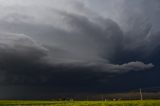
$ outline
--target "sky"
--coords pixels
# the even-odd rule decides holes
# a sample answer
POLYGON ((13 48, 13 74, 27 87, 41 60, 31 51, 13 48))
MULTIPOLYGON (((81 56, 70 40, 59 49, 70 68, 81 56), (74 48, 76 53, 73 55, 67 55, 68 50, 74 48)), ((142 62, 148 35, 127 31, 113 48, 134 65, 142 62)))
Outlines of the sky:
POLYGON ((154 87, 160 87, 159 77, 160 73, 159 68, 160 58, 159 54, 160 50, 160 42, 159 44, 160 36, 160 0, 26 0, 0 0, 0 79, 0 99, 25 98, 48 98, 55 94, 90 93, 106 93, 130 91, 134 89, 154 87))

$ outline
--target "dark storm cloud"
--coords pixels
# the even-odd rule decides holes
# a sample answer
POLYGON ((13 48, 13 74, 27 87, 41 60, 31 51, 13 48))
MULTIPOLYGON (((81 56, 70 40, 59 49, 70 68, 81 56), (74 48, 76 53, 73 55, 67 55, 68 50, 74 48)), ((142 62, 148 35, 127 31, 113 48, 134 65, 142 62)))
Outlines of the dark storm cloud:
POLYGON ((142 19, 146 20, 154 24, 154 30, 156 29, 157 31, 157 27, 160 25, 157 23, 159 18, 160 17, 158 13, 159 13, 160 9, 159 8, 160 3, 159 0, 133 0, 135 1, 129 0, 115 0, 117 1, 109 0, 101 0, 101 2, 100 2, 97 0, 93 0, 90 5, 93 10, 98 12, 101 11, 100 14, 104 15, 103 16, 111 18, 120 24, 121 27, 122 25, 122 29, 126 31, 127 30, 134 30, 130 27, 133 27, 131 26, 138 23, 138 22, 142 23, 142 19), (98 7, 100 8, 97 8, 98 7))
MULTIPOLYGON (((25 35, 19 34, 5 33, 1 33, 1 39, 0 41, 1 45, 0 49, 1 49, 0 55, 1 54, 0 58, 1 66, 1 84, 7 85, 10 84, 20 84, 25 85, 40 84, 49 84, 49 85, 53 83, 56 86, 60 85, 63 86, 63 84, 67 82, 71 83, 70 86, 74 83, 83 83, 84 80, 87 83, 94 79, 93 83, 105 76, 100 73, 106 73, 105 75, 106 78, 111 75, 113 75, 117 73, 123 73, 129 71, 135 71, 148 69, 153 67, 153 65, 151 64, 145 64, 141 62, 133 62, 126 64, 119 65, 115 65, 99 61, 94 61, 90 62, 84 61, 85 60, 79 62, 75 61, 69 63, 65 61, 66 57, 59 62, 57 64, 55 60, 50 60, 55 63, 49 63, 49 53, 48 55, 49 47, 48 49, 35 42, 33 39, 25 35), (71 79, 70 80, 70 75, 73 75, 71 79), (73 79, 76 81, 72 82, 72 80, 73 79)), ((66 51, 61 51, 58 53, 64 52, 66 51)))
MULTIPOLYGON (((8 11, 0 16, 0 28, 1 32, 9 32, 0 34, 0 81, 1 85, 9 85, 36 86, 52 88, 55 92, 57 90, 62 91, 65 89, 70 91, 90 90, 107 89, 115 87, 115 89, 119 86, 117 84, 125 82, 126 87, 128 83, 129 88, 133 88, 130 83, 126 81, 128 79, 133 80, 135 76, 139 73, 143 76, 155 75, 151 73, 153 68, 157 68, 160 56, 158 54, 160 50, 159 37, 159 33, 154 31, 155 25, 151 20, 146 19, 145 14, 137 14, 136 10, 133 9, 133 11, 129 9, 130 5, 135 6, 135 4, 131 1, 123 2, 121 5, 130 10, 125 10, 121 17, 123 20, 119 18, 114 19, 110 16, 108 19, 93 12, 80 1, 74 2, 71 0, 68 5, 72 4, 72 8, 62 9, 62 7, 50 8, 52 2, 47 2, 44 7, 42 2, 40 7, 33 3, 33 6, 26 7, 30 4, 28 1, 21 11, 22 6, 4 8, 8 11), (79 13, 76 11, 82 11, 79 13), (16 34, 18 33, 24 33, 22 34, 16 34), (33 7, 36 6, 36 9, 33 7)), ((141 10, 147 10, 142 6, 136 5, 141 10)), ((141 84, 134 84, 136 88, 141 84)), ((146 3, 150 4, 149 1, 146 3)))
MULTIPOLYGON (((117 42, 116 36, 120 30, 117 24, 110 20, 106 20, 106 29, 103 30, 102 28, 97 26, 96 24, 91 22, 84 17, 86 19, 81 20, 82 16, 80 19, 74 15, 67 16, 77 28, 75 29, 79 29, 83 30, 83 37, 80 33, 78 36, 82 36, 81 40, 86 40, 87 34, 89 38, 93 38, 94 42, 90 43, 94 45, 81 45, 78 49, 84 50, 84 46, 88 47, 81 53, 88 53, 87 49, 88 48, 92 48, 95 54, 89 54, 92 55, 89 59, 87 54, 83 57, 79 57, 79 55, 72 56, 64 50, 60 48, 57 48, 45 46, 45 48, 37 44, 33 39, 28 36, 24 35, 13 34, 1 33, 1 46, 2 44, 1 51, 1 68, 2 76, 1 83, 4 84, 43 84, 49 84, 54 83, 56 87, 56 82, 60 83, 61 87, 65 83, 64 79, 65 80, 70 83, 82 83, 82 85, 85 80, 87 84, 92 80, 96 82, 105 76, 100 74, 105 73, 106 80, 110 75, 113 75, 119 73, 124 73, 130 71, 136 71, 149 69, 154 66, 151 64, 145 64, 141 62, 132 62, 125 64, 119 65, 115 65, 108 62, 108 58, 106 57, 103 59, 105 53, 107 55, 108 45, 110 49, 116 49, 112 44, 116 46, 120 46, 120 43, 117 42), (97 52, 97 48, 94 48, 95 43, 99 46, 97 52), (99 48, 103 45, 107 50, 103 50, 103 48, 99 48), (70 79, 70 73, 75 77, 70 79), (99 40, 97 36, 95 35, 99 35, 99 40), (73 78, 75 81, 71 82, 73 78), (86 28, 90 28, 87 31, 86 28), (101 33, 105 31, 107 33, 101 33), (105 43, 108 44, 105 47, 105 43), (100 52, 99 54, 99 50, 101 50, 100 52)), ((72 46, 73 50, 78 50, 73 47, 72 46)), ((63 47, 67 48, 68 44, 63 47)), ((88 40, 84 42, 86 44, 88 40)), ((71 33, 69 35, 73 36, 71 33)), ((69 41, 65 40, 67 43, 69 41)), ((119 36, 122 37, 122 35, 119 36)), ((71 85, 73 84, 68 84, 71 85)))
MULTIPOLYGON (((0 82, 5 84, 6 83, 9 81, 10 82, 22 81, 23 79, 24 78, 19 78, 20 76, 22 77, 28 77, 25 74, 33 69, 34 70, 35 65, 33 64, 37 64, 37 63, 42 61, 44 59, 41 59, 47 55, 47 49, 43 47, 37 43, 31 38, 28 36, 22 34, 4 33, 0 33, 0 62, 1 78, 0 82), (21 75, 24 71, 24 74, 21 76, 21 75), (17 81, 14 81, 15 80, 17 81)), ((37 66, 38 68, 38 65, 37 66)))

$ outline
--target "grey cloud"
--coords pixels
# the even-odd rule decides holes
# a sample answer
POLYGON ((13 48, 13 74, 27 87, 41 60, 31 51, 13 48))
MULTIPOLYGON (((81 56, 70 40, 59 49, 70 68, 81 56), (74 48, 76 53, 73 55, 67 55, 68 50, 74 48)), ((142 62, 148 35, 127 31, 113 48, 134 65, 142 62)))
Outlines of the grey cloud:
MULTIPOLYGON (((37 34, 35 39, 40 39, 43 43, 46 39, 45 45, 50 45, 50 51, 48 57, 51 59, 53 63, 58 62, 58 63, 63 62, 61 63, 84 62, 95 62, 99 63, 100 62, 104 62, 108 63, 113 58, 115 54, 124 49, 127 49, 124 47, 128 46, 127 50, 132 48, 133 45, 131 41, 130 43, 126 45, 124 41, 125 40, 127 39, 129 41, 123 33, 121 29, 117 23, 110 19, 105 19, 99 18, 100 21, 101 19, 101 23, 97 22, 97 20, 91 20, 88 17, 70 13, 63 11, 58 11, 54 10, 55 13, 64 17, 63 19, 65 24, 71 29, 69 31, 65 30, 43 25, 44 24, 37 25, 26 23, 21 22, 17 24, 18 23, 15 23, 16 27, 12 28, 12 31, 22 31, 28 33, 32 36, 32 35, 37 34), (35 32, 40 32, 41 33, 37 33, 35 32)), ((146 27, 142 32, 144 36, 149 32, 145 32, 146 29, 151 30, 146 27)), ((4 23, 5 25, 9 24, 6 28, 12 25, 12 23, 4 23)), ((141 36, 142 34, 138 32, 137 33, 141 36)), ((9 17, 13 17, 15 15, 11 16, 13 15, 9 16, 9 17)))
MULTIPOLYGON (((106 17, 108 17, 112 19, 117 22, 121 26, 123 30, 128 31, 126 30, 131 30, 132 24, 134 24, 135 21, 134 20, 138 21, 141 20, 137 17, 142 17, 147 19, 147 21, 151 22, 153 24, 154 28, 155 31, 155 29, 157 30, 158 23, 157 22, 159 18, 159 14, 156 13, 159 13, 159 6, 160 4, 158 0, 151 0, 153 1, 147 0, 133 0, 135 1, 127 0, 115 0, 117 1, 109 0, 102 0, 100 3, 98 0, 94 0, 88 4, 90 4, 90 6, 93 10, 98 12, 102 15, 106 17), (100 8, 97 8, 98 7, 100 8)), ((87 1, 89 2, 89 0, 87 1)))
MULTIPOLYGON (((31 71, 31 67, 34 68, 34 64, 40 63, 44 61, 45 61, 45 57, 47 56, 47 49, 42 46, 34 41, 32 38, 26 35, 21 34, 5 33, 0 33, 0 61, 1 83, 5 83, 7 79, 8 80, 12 80, 10 78, 14 77, 14 74, 16 74, 16 72, 21 73, 23 73, 24 70, 28 72, 31 71)), ((18 80, 20 80, 19 78, 18 80)))
MULTIPOLYGON (((113 21, 109 19, 105 20, 103 20, 104 27, 93 22, 87 18, 88 17, 68 13, 64 12, 59 13, 61 14, 65 17, 64 20, 65 24, 72 30, 68 31, 52 27, 53 26, 46 26, 42 24, 38 26, 33 24, 26 23, 20 22, 22 23, 16 23, 12 24, 7 22, 3 23, 4 25, 1 29, 6 29, 11 31, 14 32, 25 33, 34 37, 37 39, 40 39, 41 42, 44 42, 45 45, 51 45, 51 46, 69 51, 73 58, 86 59, 93 60, 95 60, 91 58, 99 58, 100 61, 102 54, 106 59, 108 62, 107 57, 111 57, 109 55, 113 54, 113 52, 121 46, 122 38, 123 40, 123 35, 121 30, 117 24, 113 21), (15 26, 14 28, 11 26, 15 26)), ((11 16, 8 17, 12 17, 12 14, 11 16)))
POLYGON ((137 61, 135 62, 130 62, 126 64, 118 65, 113 65, 111 69, 118 70, 120 70, 122 72, 132 71, 133 70, 134 71, 145 70, 153 68, 155 66, 151 63, 149 64, 145 64, 141 62, 137 61))
POLYGON ((24 55, 24 57, 28 55, 32 56, 34 57, 35 55, 33 54, 38 53, 39 53, 42 55, 38 56, 39 57, 43 56, 43 53, 44 55, 47 51, 48 50, 36 42, 30 37, 26 35, 22 34, 6 33, 0 33, 0 45, 1 53, 1 57, 3 57, 2 54, 8 54, 6 53, 10 54, 9 53, 13 54, 11 53, 21 56, 22 54, 22 58, 24 55))
POLYGON ((135 62, 131 62, 119 65, 117 64, 112 64, 98 63, 100 64, 96 63, 91 63, 87 65, 89 66, 96 67, 93 69, 98 70, 99 68, 99 72, 101 70, 102 71, 110 73, 125 73, 131 71, 138 71, 147 70, 152 68, 155 66, 151 63, 147 64, 142 63, 144 62, 137 61, 135 62))
MULTIPOLYGON (((141 62, 133 62, 125 64, 119 65, 110 64, 105 61, 92 61, 88 61, 88 59, 85 60, 83 57, 80 62, 78 58, 74 58, 69 54, 67 54, 71 56, 70 58, 65 57, 66 53, 66 50, 63 50, 54 48, 50 48, 47 46, 43 46, 37 43, 30 37, 26 35, 21 34, 5 33, 1 33, 0 40, 1 45, 0 47, 1 51, 0 54, 1 54, 0 58, 1 68, 0 66, 1 77, 0 82, 2 85, 15 84, 29 85, 36 84, 48 84, 55 83, 55 81, 58 81, 58 83, 62 84, 61 87, 64 83, 62 79, 61 80, 62 76, 65 80, 68 78, 71 74, 75 76, 75 81, 81 83, 80 81, 89 81, 92 79, 97 78, 93 81, 97 82, 96 81, 104 78, 104 76, 100 73, 105 73, 106 80, 110 75, 112 75, 120 73, 125 73, 129 71, 136 71, 149 69, 153 67, 153 65, 151 64, 145 64, 141 62), (54 60, 50 61, 50 57, 53 55, 54 60), (50 55, 51 49, 53 49, 52 53, 54 54, 50 55), (58 60, 54 59, 58 57, 58 60), (90 75, 90 77, 86 76, 90 75), (75 60, 70 59, 72 58, 75 60)), ((66 81, 69 81, 70 83, 71 78, 66 81)), ((57 86, 59 85, 54 85, 57 86)))
POLYGON ((66 87, 66 86, 72 88, 74 84, 79 87, 87 85, 91 85, 94 87, 95 84, 99 84, 99 80, 107 80, 112 76, 123 73, 123 74, 137 71, 148 70, 154 67, 152 61, 147 61, 144 59, 138 58, 140 51, 143 51, 144 55, 146 51, 143 49, 147 49, 151 54, 159 45, 155 41, 159 39, 157 34, 151 33, 152 25, 141 16, 137 16, 138 18, 133 17, 133 23, 127 22, 132 27, 125 32, 122 26, 118 21, 111 19, 106 19, 96 14, 94 18, 92 12, 82 4, 76 4, 79 8, 73 7, 76 11, 83 10, 83 14, 74 12, 70 10, 46 8, 43 5, 40 9, 37 5, 37 9, 32 13, 25 12, 34 8, 25 8, 28 10, 19 9, 23 7, 19 7, 10 13, 0 20, 1 26, 0 24, 1 31, 11 32, 18 33, 25 33, 23 34, 6 34, 2 33, 0 36, 0 61, 1 65, 0 70, 1 77, 0 81, 4 84, 11 84, 34 85, 38 84, 42 85, 44 84, 48 85, 66 87), (154 50, 151 50, 152 45, 154 45, 154 50), (42 45, 38 44, 39 41, 42 45), (20 10, 19 12, 15 11, 20 10), (40 10, 44 10, 40 12, 40 10), (144 64, 149 63, 151 64, 144 64))
POLYGON ((5 5, 1 2, 0 13, 1 11, 0 20, 0 32, 9 32, 0 34, 0 83, 2 87, 7 86, 8 90, 0 90, 1 92, 6 91, 4 92, 11 91, 6 95, 10 96, 12 92, 16 92, 13 96, 19 95, 21 97, 28 94, 32 96, 34 91, 35 97, 39 94, 49 95, 53 92, 58 92, 87 91, 109 91, 129 89, 151 86, 155 86, 159 85, 159 63, 160 58, 159 54, 160 50, 159 36, 159 32, 157 31, 159 22, 159 16, 155 14, 159 12, 157 5, 155 9, 153 5, 158 4, 157 1, 153 2, 148 0, 144 1, 145 0, 119 0, 115 1, 111 0, 95 0, 89 1, 86 5, 86 1, 74 0, 45 0, 47 1, 39 0, 32 1, 28 0, 25 4, 21 3, 15 6, 14 1, 13 5, 5 5), (96 1, 95 7, 98 12, 93 11, 89 5, 96 1), (101 7, 103 11, 98 10, 97 4, 105 4, 101 7), (17 94, 18 86, 23 86, 17 94), (13 86, 15 86, 15 90, 11 90, 13 86), (149 15, 146 14, 147 10, 149 15))

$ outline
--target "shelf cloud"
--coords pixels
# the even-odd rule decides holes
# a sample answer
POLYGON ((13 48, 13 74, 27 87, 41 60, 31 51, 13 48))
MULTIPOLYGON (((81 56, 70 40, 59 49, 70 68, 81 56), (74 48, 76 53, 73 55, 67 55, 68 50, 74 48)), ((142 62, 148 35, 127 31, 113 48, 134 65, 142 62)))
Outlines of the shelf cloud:
MULTIPOLYGON (((160 41, 159 33, 159 20, 160 4, 159 0, 137 0, 133 1, 129 0, 100 0, 102 1, 94 0, 92 2, 89 0, 84 1, 76 0, 33 0, 35 1, 27 0, 25 4, 23 0, 14 0, 16 1, 8 0, 0 0, 0 13, 1 11, 0 20, 0 82, 1 86, 39 86, 47 88, 51 87, 59 90, 65 89, 70 90, 74 88, 76 92, 80 92, 82 90, 87 91, 91 85, 93 91, 99 91, 97 87, 104 87, 108 86, 107 90, 116 86, 116 83, 124 83, 129 85, 128 89, 132 89, 134 87, 128 82, 124 82, 128 79, 135 80, 134 75, 143 75, 142 80, 147 76, 153 77, 159 73, 159 63, 160 55, 159 57, 160 46, 159 39, 160 41), (120 79, 122 80, 116 80, 121 76, 126 76, 120 79)), ((145 86, 146 82, 143 80, 136 85, 137 88, 141 84, 145 86)), ((158 85, 160 82, 156 82, 148 85, 149 87, 153 84, 158 85)), ((157 80, 158 76, 154 78, 157 80)))

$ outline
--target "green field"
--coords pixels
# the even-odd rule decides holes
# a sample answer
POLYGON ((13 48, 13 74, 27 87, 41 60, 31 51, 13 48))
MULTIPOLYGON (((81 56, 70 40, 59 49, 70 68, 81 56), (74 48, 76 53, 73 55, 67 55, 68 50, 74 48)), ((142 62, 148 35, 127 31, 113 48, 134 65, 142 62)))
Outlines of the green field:
POLYGON ((17 101, 5 100, 1 100, 0 102, 0 106, 160 106, 160 100, 152 100, 136 101, 17 101))

